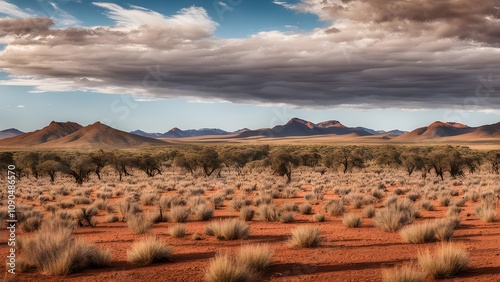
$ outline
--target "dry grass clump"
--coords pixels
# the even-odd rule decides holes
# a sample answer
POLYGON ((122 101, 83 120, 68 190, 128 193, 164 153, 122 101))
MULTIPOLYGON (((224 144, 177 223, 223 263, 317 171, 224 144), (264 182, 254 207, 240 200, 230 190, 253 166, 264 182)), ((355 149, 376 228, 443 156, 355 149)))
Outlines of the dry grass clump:
POLYGON ((115 222, 119 221, 119 219, 117 215, 111 214, 107 214, 105 220, 106 218, 106 222, 109 223, 115 222))
POLYGON ((202 238, 200 234, 199 233, 195 233, 192 235, 192 239, 195 240, 201 240, 202 238))
POLYGON ((426 274, 419 269, 414 266, 401 266, 403 267, 398 267, 391 269, 384 269, 382 273, 382 281, 385 282, 425 282, 426 274))
POLYGON ((205 272, 205 280, 209 282, 234 281, 235 282, 254 281, 258 281, 258 274, 266 269, 271 265, 273 253, 270 249, 268 245, 262 245, 246 245, 241 247, 239 252, 235 256, 225 253, 219 253, 211 260, 209 265, 205 272))
POLYGON ((98 209, 94 206, 90 206, 90 207, 83 208, 83 206, 77 213, 77 217, 79 224, 79 226, 89 226, 94 227, 98 224, 97 220, 93 217, 95 216, 99 213, 98 209))
MULTIPOLYGON (((72 199, 73 203, 76 204, 90 204, 92 203, 92 199, 87 197, 81 196, 74 196, 72 199)), ((41 200, 42 196, 40 196, 40 200, 41 200)), ((44 199, 45 201, 45 198, 44 199)))
POLYGON ((230 205, 234 210, 238 211, 244 207, 247 206, 251 205, 252 201, 247 199, 241 198, 234 198, 230 201, 230 205))
POLYGON ((419 252, 418 257, 418 261, 423 270, 436 279, 445 278, 453 276, 466 269, 469 259, 469 254, 464 249, 456 247, 450 243, 445 243, 438 247, 434 253, 431 253, 428 249, 423 252, 419 252))
POLYGON ((145 193, 140 196, 140 201, 142 205, 147 206, 152 206, 154 203, 156 199, 157 195, 154 193, 145 193))
POLYGON ((177 224, 175 225, 174 225, 169 228, 168 229, 168 233, 173 237, 180 238, 185 236, 186 232, 186 226, 183 224, 177 224))
POLYGON ((280 215, 280 222, 285 223, 290 223, 294 221, 295 217, 294 218, 294 213, 290 212, 285 212, 281 214, 280 215))
POLYGON ((345 211, 345 207, 340 200, 330 200, 323 205, 323 209, 328 212, 331 216, 341 216, 343 215, 345 211))
POLYGON ((253 209, 251 207, 247 206, 246 206, 240 209, 240 219, 244 221, 251 221, 253 218, 255 213, 253 209))
POLYGON ((107 265, 111 262, 111 255, 109 251, 103 250, 92 244, 87 243, 82 240, 76 240, 72 235, 72 229, 64 227, 63 225, 46 225, 44 224, 40 230, 32 236, 25 238, 22 243, 21 253, 25 260, 27 266, 34 266, 42 272, 51 275, 65 275, 76 272, 86 268, 99 267, 107 265))
POLYGON ((126 220, 128 216, 132 216, 142 212, 142 208, 138 205, 136 203, 132 203, 126 200, 118 204, 118 207, 120 212, 122 216, 122 220, 126 220))
POLYGON ((298 206, 298 211, 299 209, 300 213, 305 214, 310 214, 312 211, 312 205, 311 205, 308 203, 304 203, 298 206))
POLYGON ((263 204, 268 205, 272 204, 273 199, 271 195, 265 194, 260 196, 254 197, 253 202, 255 206, 259 206, 263 204))
POLYGON ((223 194, 217 194, 210 197, 210 201, 213 205, 216 210, 224 205, 225 195, 223 194))
POLYGON ((195 220, 206 221, 212 218, 214 213, 214 208, 208 206, 204 204, 201 204, 195 207, 194 206, 193 215, 195 220))
POLYGON ((299 208, 297 204, 292 202, 286 202, 282 204, 280 208, 283 211, 287 211, 289 212, 294 211, 298 211, 298 207, 299 208))
POLYGON ((386 201, 386 207, 380 210, 375 213, 374 221, 376 226, 386 231, 394 232, 398 230, 405 225, 409 224, 413 222, 417 214, 411 201, 406 199, 402 200, 397 199, 395 200, 390 200, 386 201))
POLYGON ((423 209, 429 211, 433 211, 435 208, 432 202, 428 200, 425 200, 421 202, 420 205, 422 208, 423 209))
POLYGON ((236 219, 233 218, 229 219, 224 220, 211 222, 205 226, 204 233, 210 236, 214 236, 220 240, 233 240, 245 238, 247 237, 250 229, 249 225, 243 221, 236 219))
POLYGON ((191 211, 187 208, 182 206, 174 206, 176 207, 172 207, 169 213, 168 217, 171 222, 177 223, 182 222, 186 222, 188 219, 190 212, 191 211))
POLYGON ((496 219, 496 211, 494 203, 488 202, 485 201, 479 205, 476 205, 474 209, 476 216, 478 216, 482 221, 487 222, 494 222, 496 219))
POLYGON ((431 242, 435 241, 436 225, 432 221, 427 221, 420 224, 415 224, 407 226, 400 230, 400 235, 405 243, 409 243, 418 244, 427 242, 431 242))
POLYGON ((313 215, 313 222, 323 222, 325 221, 325 217, 324 214, 318 213, 317 213, 313 215))
POLYGON ((30 217, 21 222, 20 224, 20 228, 25 232, 33 232, 39 229, 41 225, 41 218, 39 217, 30 217))
POLYGON ((280 213, 279 211, 274 205, 270 204, 263 204, 259 206, 258 205, 257 216, 259 220, 272 222, 277 221, 278 221, 280 217, 280 213))
POLYGON ((303 226, 299 226, 292 230, 291 238, 287 242, 293 247, 297 247, 310 248, 318 246, 320 242, 320 231, 317 227, 303 226))
POLYGON ((343 224, 348 227, 351 228, 356 228, 360 226, 361 226, 361 221, 362 221, 361 217, 355 214, 351 213, 347 214, 345 214, 342 219, 343 224))
POLYGON ((449 241, 453 234, 455 225, 454 225, 453 221, 446 219, 439 219, 441 220, 428 221, 422 222, 424 223, 410 225, 405 227, 400 231, 400 235, 405 243, 410 243, 417 244, 429 242, 433 242, 437 240, 442 241, 449 241))
POLYGON ((153 224, 154 223, 149 220, 148 221, 144 215, 145 214, 139 213, 139 214, 128 216, 127 221, 128 228, 136 234, 143 234, 149 231, 153 224))
POLYGON ((242 246, 237 257, 237 262, 247 267, 251 270, 256 272, 260 272, 265 270, 270 266, 272 261, 273 253, 269 246, 270 245, 257 244, 259 245, 248 245, 242 246))
POLYGON ((363 210, 363 215, 368 218, 373 218, 375 214, 376 210, 374 206, 372 205, 368 205, 370 206, 366 206, 363 210))
POLYGON ((245 266, 237 263, 236 259, 228 254, 220 254, 220 253, 215 256, 215 258, 211 259, 208 267, 205 272, 205 280, 208 282, 243 282, 252 281, 253 277, 251 271, 245 266))
POLYGON ((172 248, 153 236, 148 236, 133 244, 130 250, 127 251, 127 258, 128 262, 142 266, 149 265, 155 262, 167 261, 172 258, 172 248))
POLYGON ((97 209, 102 210, 106 210, 107 206, 107 200, 103 199, 98 199, 93 202, 92 206, 95 206, 97 209))

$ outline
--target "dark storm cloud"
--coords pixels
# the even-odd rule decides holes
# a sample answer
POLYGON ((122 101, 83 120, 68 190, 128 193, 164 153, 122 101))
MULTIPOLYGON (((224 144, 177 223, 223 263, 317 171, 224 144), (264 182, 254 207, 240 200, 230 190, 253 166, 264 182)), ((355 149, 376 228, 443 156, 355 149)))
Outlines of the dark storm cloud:
POLYGON ((500 2, 496 0, 484 0, 480 1, 460 0, 368 0, 304 0, 295 5, 280 3, 289 8, 305 12, 317 13, 323 20, 334 21, 350 20, 354 22, 370 24, 378 28, 394 31, 417 33, 424 31, 433 31, 438 37, 455 37, 474 40, 481 42, 500 43, 500 2))
POLYGON ((0 35, 4 35, 12 33, 17 35, 33 33, 37 33, 42 31, 46 31, 54 24, 52 20, 48 18, 24 18, 22 19, 0 19, 0 35))
MULTIPOLYGON (((298 34, 274 32, 263 32, 244 39, 222 39, 212 36, 217 24, 210 20, 202 8, 189 8, 170 18, 145 9, 125 9, 114 4, 98 3, 100 7, 109 9, 109 16, 118 22, 116 27, 46 29, 47 23, 8 39, 8 45, 0 55, 0 67, 12 74, 13 78, 1 84, 32 85, 38 91, 64 91, 83 90, 113 94, 125 93, 148 98, 173 98, 214 99, 242 103, 288 104, 304 107, 328 107, 342 105, 371 108, 395 107, 408 108, 428 108, 466 106, 471 97, 482 96, 476 108, 497 109, 500 105, 500 96, 495 89, 500 89, 500 50, 493 45, 483 42, 475 42, 457 37, 436 37, 436 30, 424 29, 418 31, 393 32, 379 25, 409 19, 411 13, 383 16, 384 9, 375 1, 358 1, 352 0, 338 5, 370 5, 374 11, 382 10, 370 18, 356 18, 348 6, 332 10, 330 2, 300 7, 325 17, 341 16, 349 22, 337 22, 326 28, 298 34)), ((428 17, 441 20, 446 15, 430 8, 428 17)), ((424 24, 432 24, 422 19, 414 21, 424 24)))

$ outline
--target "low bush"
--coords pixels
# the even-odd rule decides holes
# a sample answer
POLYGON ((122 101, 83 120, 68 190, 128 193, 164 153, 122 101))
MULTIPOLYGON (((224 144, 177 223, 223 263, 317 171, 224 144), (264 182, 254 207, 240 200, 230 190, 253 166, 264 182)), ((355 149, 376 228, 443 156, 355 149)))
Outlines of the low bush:
POLYGON ((310 248, 318 246, 320 242, 320 231, 317 227, 303 226, 299 226, 292 230, 292 234, 288 242, 292 246, 297 247, 310 248))
POLYGON ((127 251, 127 259, 130 263, 139 265, 144 266, 149 265, 155 262, 159 262, 171 260, 172 256, 172 248, 153 236, 148 236, 133 244, 130 250, 127 251))
POLYGON ((469 259, 469 254, 463 249, 457 247, 450 243, 444 243, 436 249, 435 253, 431 253, 428 249, 418 254, 418 261, 423 270, 436 279, 451 277, 466 269, 469 259))

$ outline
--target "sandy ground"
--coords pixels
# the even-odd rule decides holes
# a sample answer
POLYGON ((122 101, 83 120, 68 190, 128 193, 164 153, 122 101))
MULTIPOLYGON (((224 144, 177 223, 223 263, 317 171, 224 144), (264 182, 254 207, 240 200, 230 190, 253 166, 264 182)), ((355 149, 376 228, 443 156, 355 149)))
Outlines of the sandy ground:
MULTIPOLYGON (((360 228, 347 228, 342 223, 341 218, 326 215, 327 222, 313 224, 311 215, 296 214, 295 222, 291 224, 250 221, 250 235, 246 240, 221 241, 203 234, 203 227, 208 222, 186 222, 187 234, 184 238, 173 238, 167 234, 168 227, 174 224, 165 222, 154 225, 150 232, 156 235, 174 248, 174 256, 171 262, 155 264, 147 267, 137 267, 126 262, 126 251, 134 241, 142 237, 131 232, 123 222, 105 223, 105 211, 97 217, 100 222, 96 228, 85 227, 76 229, 75 235, 87 241, 96 243, 100 247, 112 250, 113 262, 108 268, 92 269, 64 277, 49 276, 36 272, 4 275, 7 281, 203 281, 205 268, 218 251, 236 251, 240 245, 252 243, 268 243, 274 251, 273 264, 259 279, 262 281, 380 281, 382 277, 382 270, 415 261, 419 250, 436 247, 439 243, 418 244, 403 244, 398 233, 385 232, 374 226, 373 219, 364 218, 360 228), (286 243, 291 229, 300 225, 315 225, 320 228, 322 241, 320 247, 309 249, 290 248, 286 243), (196 241, 190 237, 196 232, 202 234, 202 240, 196 241)), ((473 211, 473 204, 468 201, 461 215, 462 221, 460 226, 454 233, 453 242, 466 248, 471 254, 469 270, 456 277, 443 281, 500 281, 500 221, 485 223, 477 219, 473 211)), ((422 216, 417 222, 432 218, 443 217, 447 208, 439 205, 438 201, 434 201, 435 211, 421 211, 422 216)), ((230 217, 237 217, 239 213, 231 209, 226 201, 224 207, 215 211, 214 220, 230 217)), ((278 205, 284 202, 304 203, 301 192, 296 199, 275 199, 274 203, 278 205)), ((1 240, 0 253, 6 256, 8 249, 5 240, 1 240)), ((0 238, 7 238, 8 232, 3 228, 0 232, 0 238)), ((336 197, 329 190, 326 199, 336 197)), ((321 211, 321 205, 314 205, 314 211, 321 211)), ((361 213, 362 209, 356 210, 349 206, 349 211, 361 213)), ((6 273, 6 266, 1 264, 0 271, 6 273)), ((20 229, 17 236, 27 236, 20 229)), ((500 214, 500 209, 497 204, 497 213, 500 214)))

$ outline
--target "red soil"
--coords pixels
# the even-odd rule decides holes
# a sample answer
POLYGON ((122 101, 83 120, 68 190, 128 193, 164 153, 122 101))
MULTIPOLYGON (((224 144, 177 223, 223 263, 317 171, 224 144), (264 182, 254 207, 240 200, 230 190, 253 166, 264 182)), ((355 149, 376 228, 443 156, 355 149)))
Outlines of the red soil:
MULTIPOLYGON (((187 234, 185 238, 174 238, 168 235, 167 228, 174 223, 157 223, 150 231, 173 247, 174 255, 172 262, 160 263, 145 267, 131 265, 126 260, 126 252, 134 241, 144 236, 133 234, 123 222, 105 223, 103 211, 98 218, 100 223, 95 228, 85 227, 76 229, 76 236, 110 250, 114 259, 110 266, 99 269, 91 269, 64 277, 53 277, 36 272, 15 274, 16 281, 203 281, 205 267, 218 251, 236 251, 240 245, 252 243, 268 243, 274 251, 273 264, 261 277, 263 281, 380 281, 382 277, 382 270, 415 261, 419 250, 436 247, 439 243, 432 243, 416 245, 403 243, 398 233, 385 232, 374 226, 373 219, 363 218, 361 228, 346 228, 339 217, 326 216, 327 222, 313 224, 311 215, 296 214, 295 222, 290 224, 261 222, 255 220, 250 222, 250 235, 246 240, 228 241, 221 241, 203 234, 203 228, 207 222, 186 222, 187 234), (302 224, 316 225, 320 228, 322 241, 320 247, 309 249, 290 248, 286 243, 291 229, 302 224), (202 235, 202 240, 196 241, 191 239, 191 235, 196 232, 202 235)), ((500 281, 500 221, 485 224, 474 215, 472 202, 467 202, 461 215, 462 221, 459 228, 454 233, 453 242, 466 248, 471 256, 469 264, 470 269, 456 277, 442 281, 500 281)), ((416 222, 430 218, 443 217, 446 212, 446 207, 442 207, 435 201, 436 211, 421 211, 422 215, 416 222)), ((231 216, 237 217, 238 213, 227 206, 215 211, 214 220, 231 216)), ((291 199, 276 199, 275 204, 294 201, 298 204, 303 203, 303 197, 291 199)), ((0 253, 6 255, 9 251, 4 239, 0 247, 0 253)), ((8 232, 3 228, 0 232, 0 238, 7 238, 8 232)), ((0 271, 6 273, 6 265, 0 264, 0 271)), ((321 211, 321 205, 314 205, 314 211, 321 211)), ((356 210, 349 206, 349 211, 361 213, 361 210, 356 210)), ((27 236, 19 230, 17 236, 27 236)), ((5 278, 14 278, 7 273, 5 278)), ((330 190, 328 197, 333 197, 330 190)), ((500 215, 500 207, 496 211, 500 215)))

